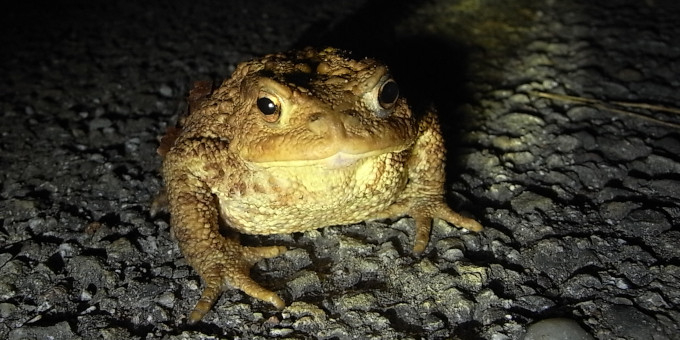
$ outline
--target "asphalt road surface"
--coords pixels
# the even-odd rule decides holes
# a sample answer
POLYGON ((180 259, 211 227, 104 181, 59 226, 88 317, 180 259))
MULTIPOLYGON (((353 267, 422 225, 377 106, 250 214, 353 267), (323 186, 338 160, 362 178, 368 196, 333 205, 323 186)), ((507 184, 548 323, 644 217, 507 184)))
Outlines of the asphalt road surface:
POLYGON ((64 1, 48 4, 26 0, 3 9, 0 24, 0 339, 191 339, 195 338, 450 339, 518 339, 535 337, 546 331, 554 339, 680 339, 680 6, 674 1, 503 1, 499 0, 363 1, 167 1, 158 4, 115 1, 64 1), (280 257, 262 261, 251 270, 254 278, 286 300, 288 307, 281 312, 236 290, 228 290, 200 323, 187 326, 186 317, 200 295, 201 280, 184 260, 170 234, 167 214, 150 217, 150 203, 162 187, 157 137, 175 122, 192 81, 226 78, 238 62, 255 56, 308 45, 340 47, 387 61, 416 111, 432 105, 438 107, 449 151, 447 196, 452 207, 473 216, 486 227, 482 233, 470 233, 440 222, 434 226, 430 244, 422 256, 412 255, 413 221, 409 219, 329 227, 305 233, 242 238, 247 244, 286 245, 290 250, 280 257))

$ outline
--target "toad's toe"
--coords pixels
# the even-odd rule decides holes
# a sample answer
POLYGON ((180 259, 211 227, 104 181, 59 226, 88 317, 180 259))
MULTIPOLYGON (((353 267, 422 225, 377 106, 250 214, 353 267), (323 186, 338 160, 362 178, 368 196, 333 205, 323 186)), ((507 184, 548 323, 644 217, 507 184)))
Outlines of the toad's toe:
MULTIPOLYGON (((262 259, 274 257, 286 251, 285 247, 279 246, 257 247, 245 247, 234 244, 228 244, 231 251, 222 253, 198 264, 199 272, 204 282, 205 286, 200 299, 188 317, 188 322, 192 324, 200 321, 216 302, 223 290, 230 288, 236 288, 255 298, 268 302, 280 309, 285 308, 285 303, 277 294, 264 288, 250 278, 250 269, 253 264, 262 259)), ((225 239, 226 243, 232 243, 225 239)))
POLYGON ((475 220, 471 218, 465 217, 457 213, 450 209, 447 205, 442 203, 441 205, 437 206, 436 210, 433 211, 432 217, 442 219, 454 225, 471 231, 478 232, 482 230, 483 228, 481 224, 475 220))
POLYGON ((242 253, 244 258, 252 264, 253 264, 263 259, 275 257, 282 254, 287 251, 287 248, 283 246, 264 246, 260 247, 243 247, 242 253))
POLYGON ((413 249, 414 253, 419 254, 425 250, 429 241, 431 227, 433 218, 442 219, 456 226, 476 232, 483 229, 482 225, 473 219, 465 217, 452 210, 444 202, 439 202, 415 208, 409 214, 414 217, 416 224, 416 228, 415 241, 413 249))

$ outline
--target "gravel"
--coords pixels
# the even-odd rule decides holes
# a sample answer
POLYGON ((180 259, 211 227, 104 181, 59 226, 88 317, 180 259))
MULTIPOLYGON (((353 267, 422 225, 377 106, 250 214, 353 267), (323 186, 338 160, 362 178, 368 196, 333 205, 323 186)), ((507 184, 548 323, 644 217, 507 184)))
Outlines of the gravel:
POLYGON ((0 339, 209 339, 213 338, 430 339, 566 339, 676 339, 680 331, 680 79, 680 6, 673 1, 517 1, 435 0, 422 2, 354 1, 340 2, 292 1, 167 1, 162 5, 118 1, 94 2, 72 0, 38 6, 31 1, 20 2, 0 13, 0 115, 0 339), (330 227, 304 233, 242 238, 248 244, 286 245, 290 252, 256 264, 252 277, 287 300, 288 306, 281 312, 236 290, 228 290, 198 326, 188 326, 184 319, 200 295, 200 277, 186 264, 169 232, 168 214, 149 215, 150 203, 161 188, 157 138, 181 113, 183 97, 193 81, 225 78, 238 62, 258 55, 307 45, 334 45, 387 61, 416 111, 432 105, 438 107, 449 149, 447 190, 452 207, 472 215, 486 227, 481 233, 469 233, 444 223, 434 225, 431 241, 423 256, 412 255, 413 223, 410 219, 330 227))

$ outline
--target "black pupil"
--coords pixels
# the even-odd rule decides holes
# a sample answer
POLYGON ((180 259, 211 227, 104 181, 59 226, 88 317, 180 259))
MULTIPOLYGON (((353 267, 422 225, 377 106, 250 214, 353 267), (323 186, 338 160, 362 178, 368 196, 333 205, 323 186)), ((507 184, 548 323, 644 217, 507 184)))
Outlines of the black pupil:
POLYGON ((258 108, 262 113, 266 115, 270 115, 276 113, 277 109, 277 107, 275 103, 270 99, 265 97, 260 97, 262 98, 258 98, 257 103, 258 108))
POLYGON ((399 95, 399 87, 395 81, 389 81, 384 84, 379 95, 379 100, 381 104, 390 104, 394 103, 397 99, 399 95))

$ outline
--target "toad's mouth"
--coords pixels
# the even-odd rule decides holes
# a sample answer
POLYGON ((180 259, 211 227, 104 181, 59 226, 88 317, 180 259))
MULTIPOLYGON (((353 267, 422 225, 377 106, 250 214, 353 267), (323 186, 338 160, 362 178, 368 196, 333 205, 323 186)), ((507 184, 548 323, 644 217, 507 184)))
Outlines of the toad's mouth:
POLYGON ((256 135, 246 135, 244 139, 234 140, 234 148, 243 160, 256 166, 265 167, 299 167, 312 166, 332 169, 350 166, 362 160, 384 154, 403 151, 413 146, 416 139, 416 129, 411 117, 392 117, 388 119, 363 120, 348 114, 340 114, 334 111, 327 111, 304 119, 309 123, 291 124, 297 127, 259 134, 265 136, 260 138, 256 135))
POLYGON ((375 157, 385 154, 404 151, 408 148, 408 146, 400 145, 381 149, 358 153, 353 153, 345 151, 339 151, 328 157, 316 159, 290 160, 271 161, 259 162, 251 162, 258 166, 266 168, 271 167, 297 167, 301 168, 308 167, 321 167, 329 169, 339 169, 349 167, 364 159, 375 157))

